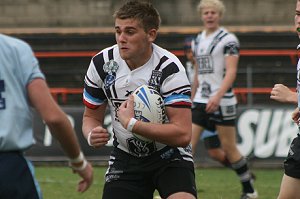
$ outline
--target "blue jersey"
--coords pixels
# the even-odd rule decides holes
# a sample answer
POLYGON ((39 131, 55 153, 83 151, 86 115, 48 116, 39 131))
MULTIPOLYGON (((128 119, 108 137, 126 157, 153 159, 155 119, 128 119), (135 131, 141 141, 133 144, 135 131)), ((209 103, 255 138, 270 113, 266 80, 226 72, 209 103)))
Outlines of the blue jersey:
POLYGON ((27 85, 35 78, 45 78, 39 68, 38 60, 36 59, 30 46, 26 43, 20 40, 1 34, 0 35, 0 151, 4 151, 23 150, 31 146, 34 142, 32 124, 32 115, 27 92, 27 85))

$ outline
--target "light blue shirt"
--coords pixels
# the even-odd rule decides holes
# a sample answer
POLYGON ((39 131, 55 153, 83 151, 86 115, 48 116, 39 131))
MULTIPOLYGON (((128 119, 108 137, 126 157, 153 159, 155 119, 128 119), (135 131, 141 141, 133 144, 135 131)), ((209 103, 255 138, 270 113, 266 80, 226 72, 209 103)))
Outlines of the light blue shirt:
POLYGON ((0 35, 0 151, 24 150, 31 146, 35 142, 33 136, 32 117, 31 108, 29 102, 27 90, 27 86, 34 78, 45 78, 39 68, 38 60, 36 59, 30 46, 25 42, 15 38, 1 34, 0 35))

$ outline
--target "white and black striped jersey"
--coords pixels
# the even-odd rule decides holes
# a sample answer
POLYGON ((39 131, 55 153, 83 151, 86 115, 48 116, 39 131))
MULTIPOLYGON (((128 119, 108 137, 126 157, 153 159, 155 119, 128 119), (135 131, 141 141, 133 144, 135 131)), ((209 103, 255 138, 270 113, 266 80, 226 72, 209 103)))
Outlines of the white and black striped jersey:
MULTIPOLYGON (((195 94, 194 102, 201 103, 207 103, 210 97, 215 95, 219 89, 222 83, 223 79, 225 75, 225 57, 229 55, 239 56, 239 42, 237 38, 234 34, 230 33, 224 28, 220 28, 212 34, 206 36, 206 32, 204 31, 200 33, 192 44, 192 48, 198 65, 198 76, 199 86, 195 94)), ((232 89, 231 87, 225 94, 221 100, 220 105, 224 106, 229 105, 233 105, 237 103, 237 101, 232 89)))
MULTIPOLYGON (((95 108, 105 102, 108 102, 112 119, 112 123, 114 136, 114 146, 137 157, 141 157, 149 155, 158 150, 162 149, 165 145, 157 142, 147 143, 140 140, 135 137, 122 126, 118 119, 117 111, 122 102, 126 100, 131 93, 138 87, 145 84, 155 87, 160 93, 164 100, 165 106, 182 107, 191 107, 190 92, 190 84, 183 66, 176 56, 164 49, 154 44, 153 45, 153 52, 151 58, 142 66, 134 70, 130 70, 126 62, 121 57, 119 53, 119 49, 117 45, 107 48, 103 50, 93 57, 91 61, 85 77, 84 86, 84 92, 83 96, 85 105, 90 108, 95 108)), ((192 159, 187 149, 179 149, 188 159, 192 159)))

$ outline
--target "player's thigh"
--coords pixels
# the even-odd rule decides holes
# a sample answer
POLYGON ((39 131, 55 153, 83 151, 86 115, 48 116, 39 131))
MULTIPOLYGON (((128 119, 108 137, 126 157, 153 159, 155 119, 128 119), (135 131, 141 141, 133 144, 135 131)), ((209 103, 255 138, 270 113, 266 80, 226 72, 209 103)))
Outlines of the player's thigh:
POLYGON ((230 126, 216 125, 219 138, 220 141, 223 148, 228 148, 232 147, 236 145, 236 130, 235 126, 230 126))
POLYGON ((0 152, 0 198, 25 198, 36 199, 41 198, 41 194, 37 183, 34 178, 33 173, 33 167, 30 162, 26 160, 20 152, 0 152))
POLYGON ((300 179, 294 178, 291 177, 284 174, 282 179, 279 196, 278 195, 278 199, 300 199, 300 188, 299 190, 300 184, 300 179))
POLYGON ((188 163, 186 167, 173 167, 171 166, 167 168, 158 176, 156 180, 157 182, 157 189, 160 194, 164 199, 169 198, 167 199, 188 198, 186 199, 192 198, 196 198, 197 194, 197 192, 195 180, 195 175, 193 165, 192 163, 188 163), (183 197, 179 198, 181 197, 179 196, 185 196, 183 197))
POLYGON ((203 131, 204 130, 203 127, 196 124, 192 124, 192 137, 191 142, 192 146, 196 146, 200 139, 201 134, 203 131))
POLYGON ((166 199, 195 199, 197 198, 193 195, 189 193, 182 192, 178 192, 180 193, 176 193, 171 195, 166 199))
POLYGON ((103 192, 102 199, 115 199, 113 198, 120 199, 151 199, 153 198, 153 194, 152 193, 147 191, 143 192, 139 188, 139 186, 133 185, 132 186, 130 181, 114 181, 105 184, 103 192))

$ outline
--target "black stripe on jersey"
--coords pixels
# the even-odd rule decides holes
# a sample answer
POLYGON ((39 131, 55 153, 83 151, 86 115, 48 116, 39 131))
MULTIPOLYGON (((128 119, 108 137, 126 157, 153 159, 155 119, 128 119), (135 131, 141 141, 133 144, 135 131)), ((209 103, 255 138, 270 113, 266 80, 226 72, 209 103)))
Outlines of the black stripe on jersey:
POLYGON ((211 55, 213 51, 218 43, 227 35, 229 34, 227 33, 226 33, 220 37, 217 36, 221 35, 219 34, 223 32, 222 30, 215 38, 212 42, 211 51, 210 49, 210 53, 211 55))
POLYGON ((160 80, 160 85, 162 85, 162 84, 167 77, 171 76, 171 75, 176 73, 179 72, 179 69, 177 65, 173 62, 172 62, 163 69, 162 70, 162 76, 160 80))
POLYGON ((113 84, 112 87, 113 92, 114 96, 114 98, 118 98, 115 86, 115 84, 113 84))
POLYGON ((106 74, 103 69, 104 61, 103 53, 101 53, 97 55, 92 59, 96 69, 99 75, 102 80, 103 83, 106 76, 106 74))
POLYGON ((113 48, 108 51, 108 56, 109 60, 113 60, 113 48))
MULTIPOLYGON (((104 57, 103 53, 101 53, 97 55, 93 58, 93 62, 98 73, 103 83, 105 82, 105 77, 106 79, 107 74, 103 69, 103 65, 105 64, 104 61, 104 57)), ((108 100, 109 99, 110 99, 112 95, 111 96, 111 91, 108 89, 105 90, 108 100)))
POLYGON ((85 75, 85 81, 88 81, 88 83, 93 85, 93 86, 97 87, 97 84, 91 81, 87 75, 85 75))
POLYGON ((230 99, 234 97, 233 93, 232 95, 228 96, 224 95, 222 98, 226 99, 230 99))
POLYGON ((88 94, 95 98, 104 100, 105 98, 106 100, 106 96, 104 92, 101 88, 94 88, 89 86, 85 83, 84 82, 84 87, 88 94))
POLYGON ((159 64, 156 66, 155 70, 159 70, 162 64, 167 60, 168 60, 168 57, 164 56, 160 59, 160 60, 159 64))

